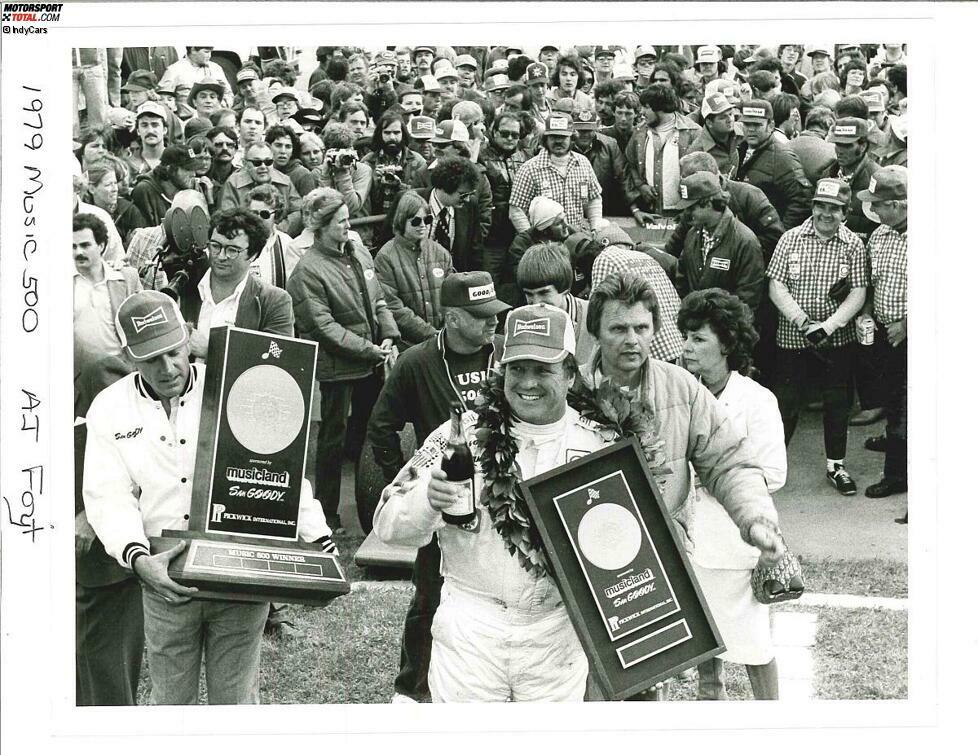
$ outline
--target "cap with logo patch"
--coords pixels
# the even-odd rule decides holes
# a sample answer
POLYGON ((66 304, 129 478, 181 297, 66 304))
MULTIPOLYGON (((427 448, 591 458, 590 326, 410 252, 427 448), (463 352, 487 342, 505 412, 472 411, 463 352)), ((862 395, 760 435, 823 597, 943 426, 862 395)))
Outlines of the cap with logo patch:
POLYGON ((445 277, 440 290, 441 306, 462 308, 477 317, 488 317, 510 309, 510 305, 497 299, 493 281, 489 272, 477 271, 453 273, 445 277))
POLYGON ((446 61, 444 64, 435 69, 434 74, 436 80, 440 81, 444 79, 459 78, 458 72, 450 62, 446 61))
POLYGON ((176 144, 165 147, 160 159, 160 165, 169 166, 187 169, 192 169, 196 167, 195 157, 185 144, 176 144))
POLYGON ((160 103, 153 101, 147 101, 139 106, 136 112, 136 122, 138 123, 139 119, 144 116, 149 116, 156 117, 166 122, 168 116, 166 108, 160 103))
POLYGON ((502 91, 509 88, 511 85, 508 75, 504 73, 498 73, 488 77, 485 87, 488 92, 502 91))
POLYGON ((703 199, 707 199, 720 193, 721 189, 718 175, 708 171, 698 171, 682 179, 679 186, 680 198, 676 206, 684 209, 693 205, 703 199))
POLYGON ((438 144, 447 144, 453 142, 464 142, 469 141, 470 137, 469 132, 465 124, 458 120, 444 120, 437 124, 431 143, 438 144))
POLYGON ((593 55, 593 59, 596 60, 602 57, 610 57, 614 58, 615 54, 614 50, 609 47, 600 45, 594 47, 593 55))
POLYGON ((527 66, 526 71, 526 82, 528 86, 540 83, 547 83, 548 79, 548 67, 543 63, 536 62, 527 66))
POLYGON ((395 53, 389 50, 385 50, 377 53, 373 58, 372 65, 377 66, 397 66, 397 58, 395 53))
POLYGON ((441 92, 441 87, 437 80, 438 79, 431 75, 426 75, 421 77, 422 87, 423 92, 441 92))
POLYGON ((867 189, 857 192, 857 198, 862 202, 877 202, 893 200, 906 200, 908 195, 908 173, 905 167, 897 165, 881 167, 872 175, 867 189))
POLYGON ((701 107, 701 113, 703 117, 713 116, 734 109, 735 106, 722 94, 714 94, 704 98, 701 107))
POLYGON ((581 110, 574 115, 573 124, 574 129, 579 131, 586 130, 597 130, 599 126, 597 116, 593 111, 587 110, 581 110))
POLYGON ((725 79, 719 78, 712 80, 705 85, 704 90, 704 97, 708 97, 712 95, 719 94, 723 95, 730 102, 735 106, 740 105, 740 93, 738 88, 734 82, 725 79))
POLYGON ((858 94, 866 103, 870 114, 884 112, 885 109, 882 92, 875 90, 864 90, 858 94))
POLYGON ((543 134, 545 136, 550 135, 571 136, 573 132, 570 116, 562 113, 558 114, 552 114, 546 118, 545 127, 543 134))
POLYGON ((575 339, 573 325, 567 313, 560 309, 546 304, 533 304, 511 310, 506 319, 504 339, 500 364, 523 360, 537 361, 551 364, 560 362, 569 354, 575 354, 575 339))
POLYGON ((813 202, 819 202, 837 205, 837 206, 848 207, 851 197, 851 189, 848 183, 839 179, 833 178, 823 178, 818 181, 813 198, 813 202))
POLYGON ((855 143, 861 139, 866 138, 869 132, 867 120, 855 117, 845 117, 838 120, 834 123, 825 140, 830 143, 855 143))
POLYGON ((634 55, 634 60, 637 62, 640 58, 647 57, 652 57, 653 59, 657 59, 657 51, 655 47, 651 45, 641 45, 636 48, 634 55))
POLYGON ((695 62, 696 64, 705 63, 711 64, 720 62, 722 55, 720 48, 714 45, 705 45, 698 48, 695 62))
POLYGON ((766 100, 748 100, 742 103, 741 110, 741 122, 758 122, 762 120, 767 121, 773 120, 773 106, 766 100))
POLYGON ((116 331, 127 353, 133 360, 144 361, 184 345, 189 339, 189 334, 176 302, 165 294, 151 290, 144 290, 132 294, 123 300, 116 315, 116 331))
POLYGON ((417 141, 431 140, 435 134, 436 122, 431 118, 424 115, 411 117, 408 121, 407 128, 409 137, 417 141))

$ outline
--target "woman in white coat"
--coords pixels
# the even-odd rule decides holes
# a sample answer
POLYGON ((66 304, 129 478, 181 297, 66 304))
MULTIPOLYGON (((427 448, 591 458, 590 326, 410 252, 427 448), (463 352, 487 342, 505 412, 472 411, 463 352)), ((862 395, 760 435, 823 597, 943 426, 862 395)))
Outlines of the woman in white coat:
MULTIPOLYGON (((751 570, 757 565, 759 550, 746 544, 720 504, 697 482, 693 490, 695 501, 691 538, 695 546, 690 556, 694 569, 725 644, 727 652, 699 666, 698 699, 726 699, 723 660, 745 664, 755 699, 778 699, 778 676, 771 635, 769 606, 757 602, 750 585, 751 570)), ((771 493, 785 485, 787 465, 783 428, 776 399, 771 392, 747 376, 751 369, 751 352, 758 337, 752 325, 751 310, 737 297, 719 288, 694 291, 683 300, 677 323, 685 338, 683 357, 685 367, 700 379, 727 411, 729 419, 745 433, 771 493)))

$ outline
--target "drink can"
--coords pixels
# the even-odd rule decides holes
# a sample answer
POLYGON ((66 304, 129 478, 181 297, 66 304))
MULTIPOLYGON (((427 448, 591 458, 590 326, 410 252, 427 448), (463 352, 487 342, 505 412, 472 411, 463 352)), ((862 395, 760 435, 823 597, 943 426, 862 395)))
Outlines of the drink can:
POLYGON ((874 344, 875 323, 872 317, 859 317, 856 324, 857 335, 857 339, 860 344, 868 346, 874 344))

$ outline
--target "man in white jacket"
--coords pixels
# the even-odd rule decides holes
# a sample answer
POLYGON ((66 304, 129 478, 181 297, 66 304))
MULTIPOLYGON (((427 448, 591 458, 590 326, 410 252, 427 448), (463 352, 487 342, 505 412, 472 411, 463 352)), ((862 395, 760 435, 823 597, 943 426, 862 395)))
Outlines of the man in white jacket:
MULTIPOLYGON (((87 415, 88 435, 85 458, 83 492, 88 520, 109 554, 142 580, 145 636, 154 704, 196 704, 202 656, 206 654, 207 695, 209 704, 258 704, 258 686, 261 636, 270 604, 193 599, 197 589, 175 583, 168 575, 169 562, 184 549, 185 543, 151 556, 148 537, 159 536, 164 529, 184 530, 188 527, 205 373, 204 365, 189 364, 189 333, 174 300, 157 291, 141 291, 126 298, 119 307, 115 325, 128 357, 136 363, 137 371, 109 386, 94 399, 87 415)), ((324 551, 336 552, 321 509, 306 481, 302 482, 298 526, 300 539, 322 543, 324 551)))
MULTIPOLYGON (((448 422, 435 430, 386 491, 374 517, 374 530, 384 542, 424 546, 436 532, 442 552, 443 595, 432 628, 433 643, 428 677, 433 702, 490 701, 581 701, 584 695, 588 664, 554 580, 524 567, 493 526, 483 493, 484 481, 482 465, 476 464, 475 493, 479 524, 472 530, 446 524, 440 514, 457 496, 457 483, 449 483, 440 468, 440 458, 450 430, 448 422)), ((500 364, 502 372, 489 379, 502 383, 501 401, 510 409, 509 431, 517 444, 514 473, 526 480, 609 444, 592 424, 567 405, 567 393, 576 375, 574 330, 567 313, 543 303, 517 308, 508 315, 500 364)), ((476 438, 477 415, 468 411, 463 417, 463 428, 476 460, 482 450, 476 438)))

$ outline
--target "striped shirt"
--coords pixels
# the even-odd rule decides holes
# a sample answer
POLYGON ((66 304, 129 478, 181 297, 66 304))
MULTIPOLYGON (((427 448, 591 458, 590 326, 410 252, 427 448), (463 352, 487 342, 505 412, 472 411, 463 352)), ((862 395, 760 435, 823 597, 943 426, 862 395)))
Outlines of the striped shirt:
POLYGON ((874 317, 883 324, 889 324, 907 317, 907 233, 898 231, 891 226, 881 225, 869 236, 868 252, 873 290, 873 309, 874 317))
POLYGON ((562 173, 553 166, 549 153, 544 151, 526 161, 520 168, 514 180, 510 197, 510 206, 520 209, 529 216, 530 201, 537 196, 544 196, 557 202, 563 207, 567 223, 576 228, 588 228, 585 212, 587 205, 593 200, 601 197, 602 190, 588 158, 578 153, 570 152, 566 173, 562 173))
MULTIPOLYGON (((834 236, 825 241, 815 231, 813 221, 810 217, 800 225, 786 231, 779 241, 767 270, 767 277, 785 285, 793 299, 813 322, 821 322, 836 312, 840 305, 828 293, 841 279, 848 278, 852 288, 866 287, 868 283, 868 268, 863 243, 855 233, 842 224, 834 236)), ((780 311, 776 341, 781 348, 797 350, 807 348, 810 344, 804 336, 780 311)), ((829 345, 838 347, 856 341, 854 321, 851 321, 831 335, 829 345)))
POLYGON ((606 277, 613 273, 640 275, 646 278, 651 284, 658 302, 660 314, 660 326, 650 343, 651 356, 662 361, 675 362, 681 355, 683 348, 683 339, 677 327, 678 314, 681 302, 676 289, 661 266, 650 256, 642 252, 613 246, 609 246, 596 257, 592 270, 592 290, 606 277))

